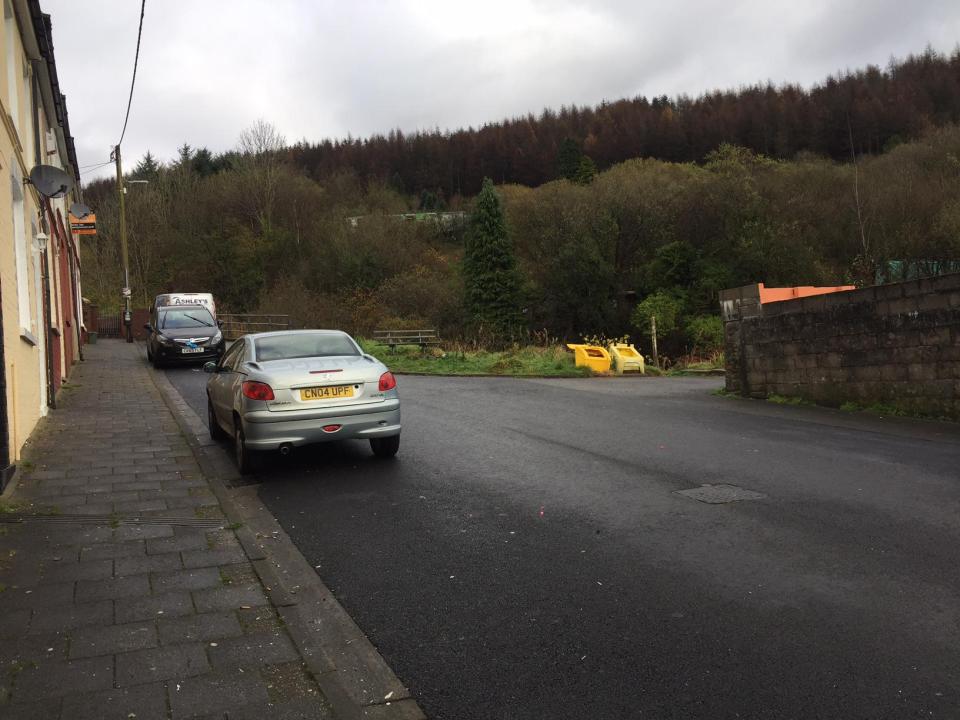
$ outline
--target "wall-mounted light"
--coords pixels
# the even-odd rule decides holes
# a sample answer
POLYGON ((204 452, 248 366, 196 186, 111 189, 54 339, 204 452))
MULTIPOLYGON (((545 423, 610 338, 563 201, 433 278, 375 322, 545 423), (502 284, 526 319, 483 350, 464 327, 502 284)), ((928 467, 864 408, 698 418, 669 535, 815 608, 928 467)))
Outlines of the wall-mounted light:
POLYGON ((33 241, 34 249, 39 252, 43 252, 46 250, 49 240, 49 236, 42 232, 35 235, 33 241))

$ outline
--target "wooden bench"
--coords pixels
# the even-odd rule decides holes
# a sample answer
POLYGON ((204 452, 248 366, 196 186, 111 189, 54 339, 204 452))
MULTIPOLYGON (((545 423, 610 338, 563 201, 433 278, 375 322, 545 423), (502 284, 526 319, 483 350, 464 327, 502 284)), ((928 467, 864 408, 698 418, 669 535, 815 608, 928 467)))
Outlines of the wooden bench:
POLYGON ((441 342, 436 329, 427 329, 425 330, 375 330, 373 339, 378 343, 386 345, 393 351, 398 345, 417 345, 423 350, 430 346, 438 346, 441 342))

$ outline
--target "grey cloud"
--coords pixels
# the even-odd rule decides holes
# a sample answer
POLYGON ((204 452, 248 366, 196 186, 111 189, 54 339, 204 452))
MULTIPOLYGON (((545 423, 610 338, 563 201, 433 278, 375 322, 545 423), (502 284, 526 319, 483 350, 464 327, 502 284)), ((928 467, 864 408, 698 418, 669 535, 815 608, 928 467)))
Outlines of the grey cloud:
MULTIPOLYGON (((358 0, 351 4, 329 0, 204 0, 148 0, 139 76, 124 153, 129 164, 149 149, 162 159, 171 159, 183 141, 221 151, 233 147, 241 130, 259 117, 272 121, 288 139, 364 136, 398 127, 406 132, 427 128, 454 129, 571 104, 585 105, 621 97, 690 94, 766 81, 811 84, 836 71, 886 63, 890 57, 922 51, 928 43, 940 51, 952 51, 960 37, 960 5, 953 0, 785 1, 656 0, 489 0, 485 3, 433 0, 358 0)), ((133 0, 40 0, 45 11, 52 13, 58 64, 82 166, 105 159, 120 130, 133 55, 139 4, 133 0)))

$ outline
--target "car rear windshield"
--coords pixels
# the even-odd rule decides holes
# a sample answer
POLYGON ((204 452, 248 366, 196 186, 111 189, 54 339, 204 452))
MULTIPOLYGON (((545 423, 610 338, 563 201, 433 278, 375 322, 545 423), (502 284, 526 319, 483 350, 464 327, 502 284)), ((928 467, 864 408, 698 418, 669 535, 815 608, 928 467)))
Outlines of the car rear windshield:
POLYGON ((357 356, 361 354, 351 339, 345 334, 293 333, 259 338, 255 340, 256 359, 262 361, 314 357, 341 356, 357 356))
POLYGON ((187 308, 171 308, 160 312, 160 328, 165 329, 183 329, 203 327, 215 327, 215 322, 209 311, 205 308, 199 306, 187 308))

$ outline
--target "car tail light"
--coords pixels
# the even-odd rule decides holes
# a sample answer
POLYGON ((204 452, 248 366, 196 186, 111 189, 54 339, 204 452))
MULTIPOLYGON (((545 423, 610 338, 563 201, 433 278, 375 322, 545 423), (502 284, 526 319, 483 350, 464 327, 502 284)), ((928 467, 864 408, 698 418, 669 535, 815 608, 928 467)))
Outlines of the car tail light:
POLYGON ((384 391, 390 390, 395 388, 397 384, 394 375, 388 371, 381 375, 379 382, 379 391, 383 392, 384 391))
POLYGON ((246 381, 242 383, 242 391, 244 396, 252 400, 269 401, 274 400, 275 396, 271 387, 267 384, 254 381, 246 381))
POLYGON ((327 433, 332 433, 338 431, 342 426, 339 424, 332 424, 330 425, 326 425, 322 427, 322 430, 327 433))

